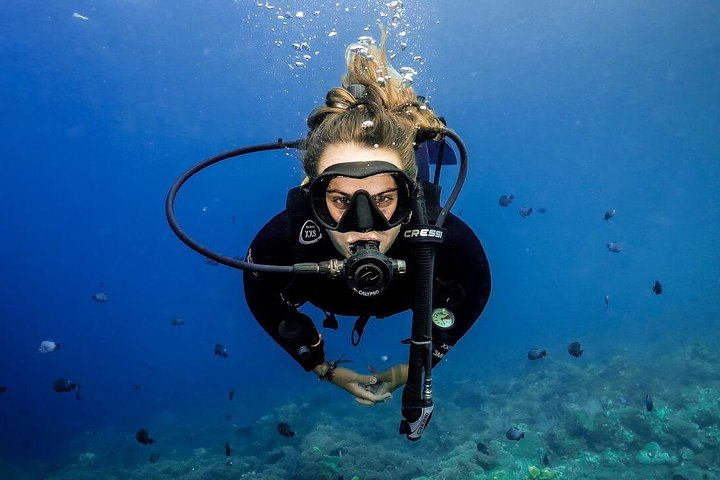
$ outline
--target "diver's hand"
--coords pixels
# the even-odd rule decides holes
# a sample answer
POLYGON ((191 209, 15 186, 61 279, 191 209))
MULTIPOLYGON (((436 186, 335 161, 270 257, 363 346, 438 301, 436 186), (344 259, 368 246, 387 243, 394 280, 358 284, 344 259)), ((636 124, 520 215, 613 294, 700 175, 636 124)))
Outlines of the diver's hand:
MULTIPOLYGON (((377 395, 391 395, 393 391, 404 385, 407 381, 408 371, 408 364, 397 364, 382 372, 379 371, 372 366, 368 366, 368 369, 377 380, 374 384, 367 385, 366 389, 377 395)), ((368 403, 359 398, 355 399, 362 404, 370 405, 377 402, 368 403)))
POLYGON ((363 375, 347 368, 337 367, 332 377, 331 382, 355 396, 358 402, 365 405, 371 405, 388 400, 391 396, 391 392, 373 392, 372 387, 379 381, 374 375, 363 375))
MULTIPOLYGON (((331 375, 327 380, 355 396, 358 402, 366 405, 370 405, 382 402, 390 398, 391 394, 388 392, 377 393, 372 391, 372 387, 379 381, 375 375, 362 375, 350 369, 342 367, 336 367, 331 375)), ((323 365, 315 368, 314 372, 321 376, 324 374, 323 365)))

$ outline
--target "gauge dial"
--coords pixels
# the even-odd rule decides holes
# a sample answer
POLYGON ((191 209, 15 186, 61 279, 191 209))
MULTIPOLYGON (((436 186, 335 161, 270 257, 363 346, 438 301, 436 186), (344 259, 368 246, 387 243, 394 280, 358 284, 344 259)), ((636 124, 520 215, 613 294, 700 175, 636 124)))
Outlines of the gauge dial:
POLYGON ((451 311, 445 308, 436 308, 432 313, 432 321, 438 328, 445 329, 451 328, 454 324, 455 319, 454 315, 451 311))

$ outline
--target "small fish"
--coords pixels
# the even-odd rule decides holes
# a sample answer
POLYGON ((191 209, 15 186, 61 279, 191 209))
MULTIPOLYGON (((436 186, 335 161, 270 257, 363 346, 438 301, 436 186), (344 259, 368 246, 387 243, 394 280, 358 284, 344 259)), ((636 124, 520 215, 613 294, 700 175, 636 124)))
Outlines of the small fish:
POLYGON ((106 293, 102 292, 97 292, 92 295, 92 299, 97 302, 100 303, 104 303, 108 301, 109 297, 106 293))
POLYGON ((277 429, 280 435, 284 436, 289 438, 294 436, 295 432, 291 429, 293 428, 287 423, 283 422, 277 425, 277 429))
POLYGON ((646 410, 649 412, 652 412, 654 405, 653 400, 650 394, 646 394, 645 401, 646 410))
POLYGON ((380 357, 381 363, 385 363, 389 360, 389 356, 387 355, 381 355, 380 357))
POLYGON ((605 221, 609 221, 609 219, 613 218, 616 214, 616 210, 614 209, 610 209, 606 211, 603 218, 605 221))
POLYGON ((136 440, 140 443, 146 445, 152 444, 154 441, 154 439, 150 438, 148 431, 142 428, 136 432, 136 440))
POLYGON ((506 207, 510 205, 514 199, 514 197, 511 193, 510 195, 504 195, 500 196, 498 202, 499 206, 504 207, 506 207))
POLYGON ((550 465, 550 461, 547 453, 545 453, 542 459, 543 464, 545 467, 549 467, 550 465))
POLYGON ((236 220, 236 217, 234 213, 232 216, 231 224, 232 223, 234 224, 236 220))
POLYGON ((485 455, 489 455, 489 451, 487 447, 484 443, 480 442, 478 442, 477 445, 477 450, 481 453, 485 455))
POLYGON ((520 439, 524 438, 525 433, 520 431, 520 430, 513 426, 506 433, 506 438, 509 440, 515 441, 519 441, 520 439))
POLYGON ((545 207, 541 207, 537 209, 538 213, 543 214, 544 214, 548 211, 547 210, 545 207))
POLYGON ((234 397, 235 393, 235 390, 233 389, 231 389, 228 394, 228 397, 229 401, 232 401, 234 397))
POLYGON ((81 400, 80 393, 81 389, 81 385, 79 384, 77 384, 77 387, 75 393, 75 397, 77 401, 79 401, 81 400))
POLYGON ((519 213, 521 217, 525 218, 529 216, 533 213, 533 211, 532 207, 522 207, 519 209, 519 213))
POLYGON ((179 318, 176 317, 169 320, 170 325, 176 327, 185 325, 185 321, 183 319, 179 318))
POLYGON ((61 379, 56 379, 53 383, 53 389, 55 392, 62 393, 70 392, 75 390, 78 388, 78 384, 69 380, 64 378, 59 378, 61 379))
POLYGON ((229 422, 232 418, 232 414, 229 413, 225 415, 225 420, 229 422))
POLYGON ((8 387, 4 385, 0 385, 0 394, 3 394, 7 392, 8 388, 8 387))
POLYGON ((60 343, 58 343, 52 340, 45 340, 43 341, 42 341, 39 347, 38 351, 42 353, 50 353, 56 351, 61 347, 60 343))
POLYGON ((212 259, 208 258, 206 258, 205 261, 205 263, 211 266, 218 266, 219 264, 218 262, 212 259))
POLYGON ((604 302, 606 306, 606 309, 609 308, 609 297, 610 296, 606 295, 604 297, 604 302))
POLYGON ((657 295, 658 295, 662 294, 663 290, 663 288, 659 281, 655 281, 654 286, 653 284, 652 291, 657 295))
POLYGON ((74 14, 73 12, 73 17, 83 20, 89 20, 89 17, 83 15, 79 13, 75 12, 74 14))
POLYGON ((574 357, 580 357, 583 353, 584 351, 580 343, 576 341, 574 341, 568 345, 568 353, 574 357))
POLYGON ((226 442, 225 445, 225 453, 226 457, 229 457, 231 454, 231 449, 229 445, 230 444, 226 442))
POLYGON ((161 455, 160 453, 152 453, 151 455, 150 453, 149 459, 148 459, 150 463, 156 463, 159 459, 161 455))
POLYGON ((546 350, 542 350, 538 348, 531 348, 528 353, 527 356, 529 360, 535 360, 540 359, 546 356, 546 350))
POLYGON ((138 390, 142 387, 142 383, 137 383, 133 385, 133 390, 137 391, 138 390))
POLYGON ((611 241, 611 242, 606 243, 607 249, 611 252, 615 253, 619 253, 622 252, 623 248, 621 244, 619 242, 615 241, 611 241))
POLYGON ((217 343, 216 342, 214 349, 214 354, 223 358, 227 358, 229 354, 228 353, 226 348, 223 344, 217 343))

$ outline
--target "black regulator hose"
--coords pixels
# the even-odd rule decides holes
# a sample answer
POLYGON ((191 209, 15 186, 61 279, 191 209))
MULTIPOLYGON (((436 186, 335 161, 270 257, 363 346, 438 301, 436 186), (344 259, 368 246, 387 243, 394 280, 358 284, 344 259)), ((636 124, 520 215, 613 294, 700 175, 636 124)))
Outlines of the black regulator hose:
POLYGON ((225 265, 244 270, 250 270, 260 272, 291 273, 314 273, 314 266, 309 266, 308 271, 299 272, 298 266, 285 266, 254 264, 219 254, 203 246, 193 239, 182 230, 175 217, 174 208, 175 199, 180 188, 193 176, 206 168, 226 159, 250 153, 287 148, 299 148, 302 144, 303 140, 298 140, 286 142, 279 138, 277 142, 244 147, 222 153, 212 157, 192 167, 176 180, 167 194, 165 205, 165 211, 168 222, 172 230, 187 246, 208 258, 225 265))

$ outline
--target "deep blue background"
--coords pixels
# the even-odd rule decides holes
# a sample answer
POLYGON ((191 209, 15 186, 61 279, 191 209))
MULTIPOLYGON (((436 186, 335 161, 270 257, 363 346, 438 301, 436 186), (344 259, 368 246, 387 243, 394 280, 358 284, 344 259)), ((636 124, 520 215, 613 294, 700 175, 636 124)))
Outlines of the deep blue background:
MULTIPOLYGON (((9 388, 0 398, 0 458, 17 461, 50 458, 102 430, 130 439, 137 427, 155 422, 201 424, 217 417, 231 387, 245 409, 235 414, 237 423, 249 422, 292 393, 318 386, 264 335, 246 311, 239 272, 208 265, 173 236, 164 218, 163 201, 172 181, 196 161, 237 146, 305 135, 305 116, 340 79, 345 46, 361 34, 377 35, 375 24, 383 2, 298 3, 287 10, 305 10, 306 18, 281 24, 276 12, 249 1, 175 2, 164 1, 60 2, 48 5, 6 0, 0 22, 0 115, 2 142, 0 185, 0 384, 9 388), (51 382, 64 376, 81 382, 83 401, 51 392, 51 382), (291 69, 294 41, 309 41, 313 58, 304 69, 291 69), (61 341, 63 349, 49 356, 36 352, 41 339, 61 341), (217 341, 227 344, 231 356, 223 361, 211 354, 217 341), (89 298, 101 285, 111 301, 100 305, 89 298), (169 327, 168 318, 179 316, 188 323, 182 328, 169 327)), ((717 343, 720 192, 720 5, 714 1, 500 2, 405 1, 409 47, 395 62, 420 70, 415 86, 465 139, 471 155, 470 174, 455 211, 476 230, 486 247, 494 275, 493 298, 479 323, 448 357, 435 382, 461 375, 512 375, 531 345, 560 350, 574 338, 603 357, 629 349, 648 355, 699 337, 717 343), (520 218, 519 206, 546 207, 548 214, 520 218), (507 210, 496 206, 499 194, 514 193, 516 200, 507 210), (621 254, 608 253, 604 243, 617 240, 625 247, 621 254), (656 279, 666 286, 659 298, 649 290, 656 279), (619 212, 609 223, 601 220, 609 207, 619 212), (412 62, 410 52, 423 56, 424 63, 412 62)), ((202 242, 229 255, 242 254, 257 229, 284 205, 285 192, 302 179, 298 159, 281 153, 237 160, 214 168, 191 182, 178 198, 180 224, 202 242)), ((372 322, 357 352, 347 342, 347 328, 329 338, 328 353, 355 358, 358 370, 384 353, 401 362, 404 350, 384 340, 386 330, 403 334, 409 322, 372 322)), ((336 401, 352 401, 339 391, 331 392, 336 401)))

